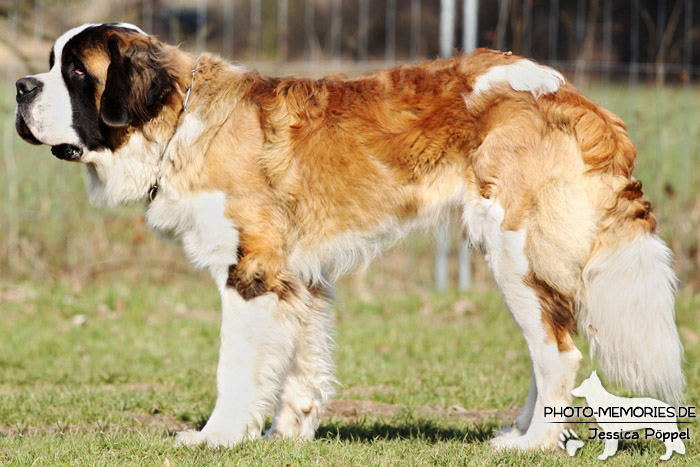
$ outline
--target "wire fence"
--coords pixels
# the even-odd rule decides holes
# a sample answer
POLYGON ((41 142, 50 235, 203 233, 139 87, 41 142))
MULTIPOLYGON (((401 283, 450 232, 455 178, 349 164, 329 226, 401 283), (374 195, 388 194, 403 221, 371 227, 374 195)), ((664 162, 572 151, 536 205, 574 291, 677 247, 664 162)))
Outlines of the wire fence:
MULTIPOLYGON (((479 46, 510 50, 562 70, 578 87, 593 82, 608 91, 613 83, 632 87, 656 85, 658 102, 662 102, 664 85, 686 88, 688 97, 700 74, 700 10, 693 0, 568 0, 318 0, 237 0, 233 1, 197 0, 116 0, 109 2, 80 2, 60 0, 22 0, 0 6, 0 17, 4 31, 0 37, 0 65, 9 84, 21 74, 46 68, 47 44, 65 30, 83 22, 127 21, 194 52, 208 50, 272 73, 303 72, 317 74, 344 72, 354 74, 373 68, 441 56, 451 56, 455 50, 468 52, 479 46)), ((4 239, 6 258, 11 267, 19 261, 17 206, 19 191, 14 174, 17 165, 12 140, 12 118, 7 118, 4 130, 3 162, 6 173, 6 213, 8 230, 4 239)), ((435 288, 448 289, 452 233, 444 228, 436 233, 435 288)), ((689 174, 698 160, 698 142, 689 128, 686 141, 681 141, 682 190, 692 182, 689 174)), ((469 250, 457 240, 457 285, 461 289, 470 287, 471 275, 469 250)), ((689 125, 698 124, 697 103, 689 102, 680 109, 689 125)), ((659 118, 655 137, 661 154, 665 149, 664 122, 659 118)), ((634 96, 627 104, 632 114, 641 104, 634 96)), ((12 95, 5 95, 4 108, 13 108, 12 95)), ((603 100, 612 97, 603 91, 603 100)))

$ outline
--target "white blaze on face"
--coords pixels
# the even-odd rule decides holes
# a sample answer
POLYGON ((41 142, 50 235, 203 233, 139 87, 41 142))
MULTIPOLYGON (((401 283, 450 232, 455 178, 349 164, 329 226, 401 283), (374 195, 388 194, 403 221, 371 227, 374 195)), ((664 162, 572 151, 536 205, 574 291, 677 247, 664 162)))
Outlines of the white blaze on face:
POLYGON ((84 24, 65 33, 56 40, 53 48, 55 59, 53 66, 47 73, 39 74, 32 76, 44 85, 36 98, 31 104, 31 108, 25 117, 26 123, 34 136, 43 143, 50 145, 71 144, 79 146, 81 141, 73 126, 71 99, 61 71, 62 55, 66 43, 73 37, 94 24, 84 24))

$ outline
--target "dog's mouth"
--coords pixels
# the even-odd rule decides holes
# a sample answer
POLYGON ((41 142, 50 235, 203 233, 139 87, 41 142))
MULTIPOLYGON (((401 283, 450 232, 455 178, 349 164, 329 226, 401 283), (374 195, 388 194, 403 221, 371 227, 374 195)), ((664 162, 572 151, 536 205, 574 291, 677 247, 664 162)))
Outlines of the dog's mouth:
POLYGON ((38 145, 43 144, 32 133, 23 117, 18 113, 16 119, 16 129, 20 137, 27 142, 31 144, 38 145))
POLYGON ((70 161, 75 162, 79 161, 83 153, 83 149, 75 145, 69 144, 62 144, 60 145, 52 146, 51 151, 53 155, 62 160, 70 161))
MULTIPOLYGON (((50 147, 53 155, 62 160, 76 162, 80 160, 84 150, 78 146, 71 144, 61 144, 50 147)), ((33 134, 20 112, 18 112, 16 118, 16 129, 20 137, 31 144, 38 145, 44 144, 33 134)))

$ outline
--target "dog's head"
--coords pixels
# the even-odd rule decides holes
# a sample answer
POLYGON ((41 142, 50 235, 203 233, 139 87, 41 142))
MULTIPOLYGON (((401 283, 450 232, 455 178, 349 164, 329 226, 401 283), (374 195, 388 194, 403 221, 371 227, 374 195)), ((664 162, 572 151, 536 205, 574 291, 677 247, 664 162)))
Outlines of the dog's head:
MULTIPOLYGON (((89 163, 88 171, 98 184, 100 165, 130 164, 132 173, 139 168, 134 165, 151 164, 142 153, 136 161, 136 152, 145 153, 142 146, 131 151, 121 150, 133 139, 138 140, 144 126, 158 117, 164 109, 177 107, 182 102, 182 85, 177 85, 186 71, 180 61, 183 55, 174 48, 161 43, 135 26, 122 23, 88 24, 70 30, 57 39, 50 53, 48 72, 21 78, 16 83, 17 92, 16 129, 20 136, 29 143, 50 145, 54 155, 61 159, 89 163), (131 161, 119 161, 129 157, 131 161)), ((113 204, 139 197, 146 193, 138 193, 119 200, 97 200, 113 204)), ((147 191, 139 180, 138 191, 147 191)), ((150 134, 145 140, 153 141, 150 134)))
POLYGON ((590 377, 585 380, 576 388, 572 389, 571 394, 576 397, 587 398, 595 390, 603 386, 598 376, 596 371, 593 371, 590 377))

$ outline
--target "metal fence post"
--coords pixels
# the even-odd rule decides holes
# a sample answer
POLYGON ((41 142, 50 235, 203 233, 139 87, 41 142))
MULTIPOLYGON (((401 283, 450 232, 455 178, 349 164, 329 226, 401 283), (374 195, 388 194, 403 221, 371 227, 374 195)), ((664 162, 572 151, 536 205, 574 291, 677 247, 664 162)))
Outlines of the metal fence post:
POLYGON ((478 18, 479 4, 478 0, 463 0, 463 49, 464 53, 470 53, 477 47, 478 37, 478 18))
MULTIPOLYGON (((463 0, 463 49, 464 53, 470 53, 478 46, 478 0, 463 0)), ((457 284, 458 290, 463 291, 470 288, 472 279, 471 274, 471 260, 470 249, 466 239, 458 237, 458 269, 457 284)), ((461 218, 457 218, 460 225, 461 225, 461 218)))
MULTIPOLYGON (((442 225, 438 226, 435 232, 436 243, 435 262, 435 288, 439 291, 444 291, 448 288, 449 274, 449 256, 450 242, 448 226, 448 220, 442 225)), ((455 15, 455 0, 441 0, 440 23, 440 54, 443 59, 452 56, 452 49, 454 45, 455 15)))
POLYGON ((455 0, 441 0, 440 21, 440 54, 442 58, 452 57, 452 49, 454 45, 455 17, 455 0))

